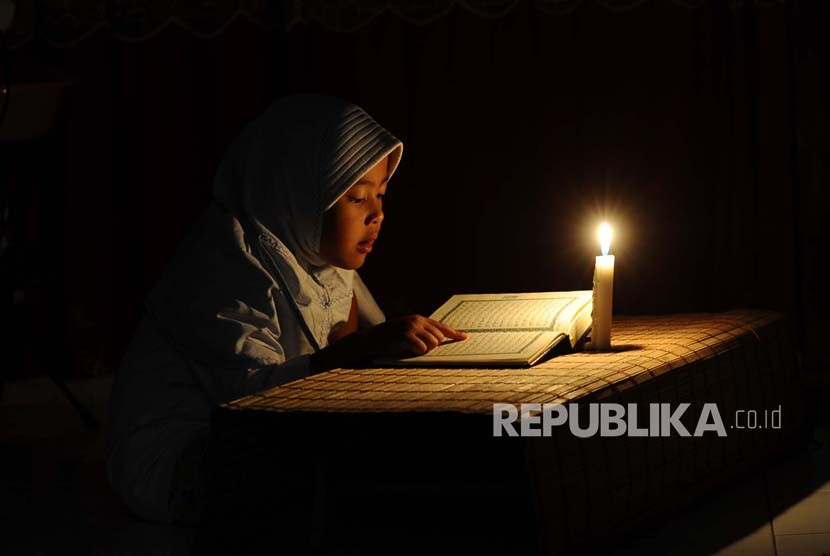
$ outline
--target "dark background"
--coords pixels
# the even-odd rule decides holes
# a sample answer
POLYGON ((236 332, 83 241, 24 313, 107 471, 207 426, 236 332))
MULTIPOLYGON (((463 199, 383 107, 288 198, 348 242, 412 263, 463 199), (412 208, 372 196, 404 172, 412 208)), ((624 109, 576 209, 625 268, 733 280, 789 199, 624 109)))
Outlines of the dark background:
POLYGON ((611 251, 616 255, 615 313, 628 314, 716 311, 742 307, 770 308, 790 315, 807 369, 821 374, 829 365, 823 346, 830 298, 823 275, 828 193, 827 186, 828 6, 820 1, 573 0, 564 2, 218 2, 189 6, 147 0, 73 3, 19 2, 0 72, 12 85, 7 118, 0 126, 0 180, 5 246, 0 256, 3 335, 11 379, 50 371, 72 378, 112 373, 136 323, 144 296, 158 279, 190 225, 209 202, 212 179, 223 152, 244 125, 280 96, 299 91, 339 95, 361 106, 405 142, 403 162, 390 185, 382 236, 361 273, 389 316, 413 311, 428 314, 453 293, 590 289, 598 223, 606 218, 616 229, 611 251))

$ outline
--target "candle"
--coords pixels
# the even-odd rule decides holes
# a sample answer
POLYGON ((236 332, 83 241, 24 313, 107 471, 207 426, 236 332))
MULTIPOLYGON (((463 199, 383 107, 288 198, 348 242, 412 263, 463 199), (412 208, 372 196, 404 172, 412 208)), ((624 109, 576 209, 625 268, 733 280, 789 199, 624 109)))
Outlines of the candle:
POLYGON ((596 257, 595 269, 593 283, 593 296, 592 317, 591 348, 598 350, 608 350, 611 346, 611 334, 614 264, 615 260, 613 255, 608 255, 612 232, 611 228, 606 222, 600 226, 598 233, 603 254, 596 257))

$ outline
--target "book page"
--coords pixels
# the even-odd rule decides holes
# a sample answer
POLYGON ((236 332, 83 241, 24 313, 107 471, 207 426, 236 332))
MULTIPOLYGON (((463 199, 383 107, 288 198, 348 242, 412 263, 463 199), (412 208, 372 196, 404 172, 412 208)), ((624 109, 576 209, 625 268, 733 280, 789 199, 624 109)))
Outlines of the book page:
POLYGON ((474 332, 465 341, 454 341, 443 343, 428 353, 420 357, 427 359, 431 357, 462 356, 520 355, 539 338, 540 333, 526 332, 474 332))
POLYGON ((592 296, 586 299, 572 304, 573 310, 569 309, 563 313, 557 326, 557 330, 567 335, 572 348, 576 346, 576 344, 586 333, 591 328, 592 322, 592 296))
POLYGON ((375 361, 380 364, 407 365, 467 365, 471 363, 507 365, 525 365, 541 356, 575 328, 573 319, 583 314, 586 304, 590 305, 592 291, 586 291, 501 294, 466 294, 453 296, 432 314, 431 318, 468 333, 468 338, 462 341, 447 341, 426 354, 418 356, 381 358, 375 361))
POLYGON ((506 332, 471 332, 466 340, 446 342, 424 355, 399 358, 378 359, 378 364, 401 364, 409 366, 428 365, 426 366, 478 363, 509 365, 522 365, 527 363, 530 357, 541 352, 562 335, 547 331, 530 331, 518 332, 508 331, 506 332))
POLYGON ((535 294, 485 294, 457 295, 453 297, 433 314, 432 318, 440 321, 456 329, 468 332, 479 331, 531 330, 542 331, 552 331, 557 329, 557 321, 565 313, 572 315, 572 311, 566 310, 583 297, 580 292, 548 292, 535 294))

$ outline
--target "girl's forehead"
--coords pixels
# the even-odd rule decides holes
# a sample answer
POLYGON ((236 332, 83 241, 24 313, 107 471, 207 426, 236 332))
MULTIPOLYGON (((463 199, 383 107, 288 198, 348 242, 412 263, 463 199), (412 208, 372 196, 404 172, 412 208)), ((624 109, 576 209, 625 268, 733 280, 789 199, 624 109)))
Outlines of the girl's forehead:
POLYGON ((383 178, 377 177, 379 179, 373 179, 369 176, 365 176, 353 185, 352 188, 357 187, 383 186, 388 183, 388 176, 384 176, 383 178))

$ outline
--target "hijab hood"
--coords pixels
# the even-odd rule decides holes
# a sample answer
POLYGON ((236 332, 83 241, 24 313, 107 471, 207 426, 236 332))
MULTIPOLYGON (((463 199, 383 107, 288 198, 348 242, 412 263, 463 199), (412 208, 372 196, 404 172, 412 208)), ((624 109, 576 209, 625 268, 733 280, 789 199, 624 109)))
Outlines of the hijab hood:
POLYGON ((233 214, 244 217, 261 233, 275 236, 289 249, 303 269, 309 272, 327 265, 319 253, 322 230, 323 213, 334 205, 347 190, 385 156, 389 155, 389 175, 394 174, 402 154, 402 143, 376 122, 361 108, 338 98, 318 95, 295 95, 276 102, 260 117, 246 128, 227 153, 219 169, 214 186, 214 198, 233 214))
POLYGON ((187 355, 209 365, 245 367, 276 364, 326 345, 330 330, 348 318, 353 292, 367 297, 376 310, 375 324, 383 317, 356 272, 328 265, 319 254, 323 215, 340 197, 380 160, 389 155, 389 175, 393 175, 402 155, 402 143, 359 107, 337 98, 317 95, 297 95, 280 99, 241 132, 222 160, 213 185, 214 201, 180 247, 166 274, 147 299, 147 312, 165 338, 187 355))

